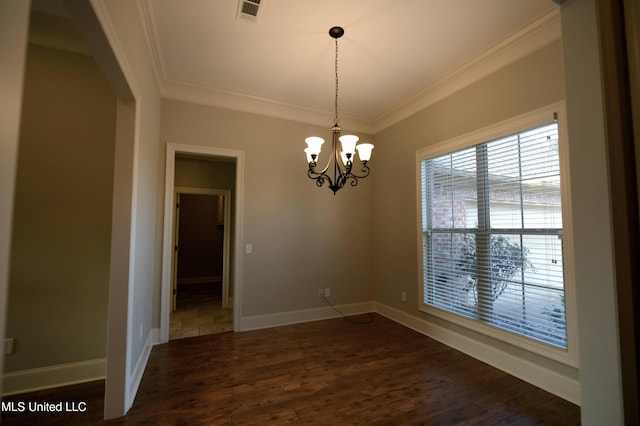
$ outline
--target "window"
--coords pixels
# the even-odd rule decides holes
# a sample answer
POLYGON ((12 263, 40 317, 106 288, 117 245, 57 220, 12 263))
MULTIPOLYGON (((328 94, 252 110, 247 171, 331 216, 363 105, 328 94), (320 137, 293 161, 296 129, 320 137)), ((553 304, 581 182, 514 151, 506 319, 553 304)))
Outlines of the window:
POLYGON ((421 274, 422 308, 431 313, 462 319, 461 323, 488 333, 507 337, 516 335, 536 345, 567 352, 568 346, 564 251, 563 246, 563 214, 558 125, 552 114, 548 114, 545 121, 487 141, 471 137, 454 147, 446 146, 417 153, 420 180, 421 274))

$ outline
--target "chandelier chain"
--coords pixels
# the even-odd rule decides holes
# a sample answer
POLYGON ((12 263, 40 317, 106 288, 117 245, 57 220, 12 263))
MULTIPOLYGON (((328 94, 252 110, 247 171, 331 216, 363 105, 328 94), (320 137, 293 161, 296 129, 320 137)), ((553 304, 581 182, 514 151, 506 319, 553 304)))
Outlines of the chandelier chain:
POLYGON ((338 71, 338 40, 336 37, 335 42, 336 47, 335 52, 335 124, 338 125, 338 71))

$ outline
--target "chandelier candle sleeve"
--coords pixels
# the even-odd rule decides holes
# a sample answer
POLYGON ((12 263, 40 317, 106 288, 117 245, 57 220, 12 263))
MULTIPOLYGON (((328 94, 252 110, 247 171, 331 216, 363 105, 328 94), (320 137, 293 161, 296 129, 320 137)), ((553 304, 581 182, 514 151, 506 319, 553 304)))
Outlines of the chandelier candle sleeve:
POLYGON ((316 169, 319 160, 319 156, 324 139, 314 136, 306 138, 307 147, 304 151, 306 155, 309 168, 307 173, 309 178, 315 180, 318 187, 322 187, 326 181, 330 189, 335 193, 349 182, 351 186, 356 186, 359 179, 367 177, 371 173, 367 163, 371 158, 373 145, 369 143, 358 144, 359 137, 355 135, 340 135, 341 130, 338 119, 338 39, 344 35, 344 30, 340 27, 332 27, 329 31, 330 36, 335 39, 335 119, 333 127, 331 128, 332 136, 331 150, 325 167, 316 169), (355 174, 353 170, 356 151, 362 165, 360 169, 361 174, 355 174), (339 141, 341 149, 339 151, 338 143, 339 141))

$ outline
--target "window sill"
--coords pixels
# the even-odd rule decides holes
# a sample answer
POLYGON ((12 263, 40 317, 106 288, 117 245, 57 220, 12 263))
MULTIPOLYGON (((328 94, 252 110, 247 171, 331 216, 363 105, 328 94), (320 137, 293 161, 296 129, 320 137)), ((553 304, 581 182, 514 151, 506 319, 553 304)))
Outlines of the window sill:
POLYGON ((577 351, 573 350, 573 342, 568 341, 568 349, 562 349, 515 334, 508 331, 461 316, 427 305, 421 305, 420 311, 439 318, 462 327, 527 351, 561 363, 571 367, 578 368, 579 364, 576 355, 577 351))

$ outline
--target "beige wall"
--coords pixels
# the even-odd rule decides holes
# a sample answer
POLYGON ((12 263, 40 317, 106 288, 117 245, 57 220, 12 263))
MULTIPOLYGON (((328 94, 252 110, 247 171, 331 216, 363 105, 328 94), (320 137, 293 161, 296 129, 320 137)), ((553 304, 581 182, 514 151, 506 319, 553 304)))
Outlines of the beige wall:
POLYGON ((176 187, 204 188, 215 189, 224 189, 232 191, 232 196, 235 189, 235 178, 236 168, 235 163, 193 158, 176 158, 175 163, 175 170, 174 183, 176 187))
MULTIPOLYGON (((253 243, 253 254, 245 255, 243 262, 243 275, 242 316, 249 316, 284 312, 326 306, 317 294, 319 288, 331 287, 333 303, 342 304, 369 301, 373 298, 371 283, 372 248, 372 178, 363 180, 358 188, 346 188, 334 195, 328 188, 318 188, 306 176, 307 165, 304 154, 304 138, 311 135, 330 136, 329 123, 325 128, 244 113, 175 101, 163 100, 161 137, 164 142, 240 150, 245 152, 244 223, 244 243, 253 243)), ((372 163, 375 169, 375 157, 372 163)))
MULTIPOLYGON (((0 339, 4 339, 8 290, 8 278, 10 241, 14 194, 15 175, 17 164, 17 152, 19 140, 19 127, 27 40, 29 3, 21 0, 8 0, 0 3, 0 57, 4 58, 0 66, 0 122, 0 156, 2 163, 0 170, 0 339)), ((4 371, 4 357, 0 357, 0 372, 4 371)), ((3 386, 0 382, 0 393, 3 386)))
POLYGON ((374 177, 374 282, 377 301, 442 327, 450 332, 499 349, 526 361, 549 369, 575 380, 579 377, 577 370, 428 315, 419 311, 417 239, 416 151, 420 149, 508 119, 564 99, 564 82, 561 44, 557 41, 545 47, 381 132, 375 136, 377 160, 374 177), (400 301, 403 290, 407 295, 407 302, 400 301))
POLYGON ((122 171, 133 174, 122 185, 124 199, 129 188, 124 188, 130 183, 132 205, 128 212, 119 212, 129 214, 125 221, 116 224, 123 227, 122 237, 128 237, 126 244, 131 253, 121 264, 126 267, 122 278, 110 283, 109 335, 105 413, 107 418, 123 414, 130 408, 152 344, 154 318, 159 317, 160 301, 162 226, 162 201, 164 159, 159 135, 160 125, 160 96, 156 81, 150 53, 145 42, 144 29, 140 22, 137 2, 124 2, 117 0, 104 0, 90 3, 103 24, 110 46, 99 43, 98 47, 108 50, 106 59, 116 57, 117 63, 102 69, 107 73, 113 71, 123 73, 126 85, 133 95, 128 106, 131 120, 124 129, 123 148, 124 165, 132 164, 132 170, 122 171), (130 233, 126 228, 130 223, 130 233))
POLYGON ((8 304, 8 317, 6 335, 16 339, 16 352, 5 359, 7 372, 105 358, 111 223, 111 206, 116 98, 91 57, 32 45, 28 49, 17 173, 8 304))

